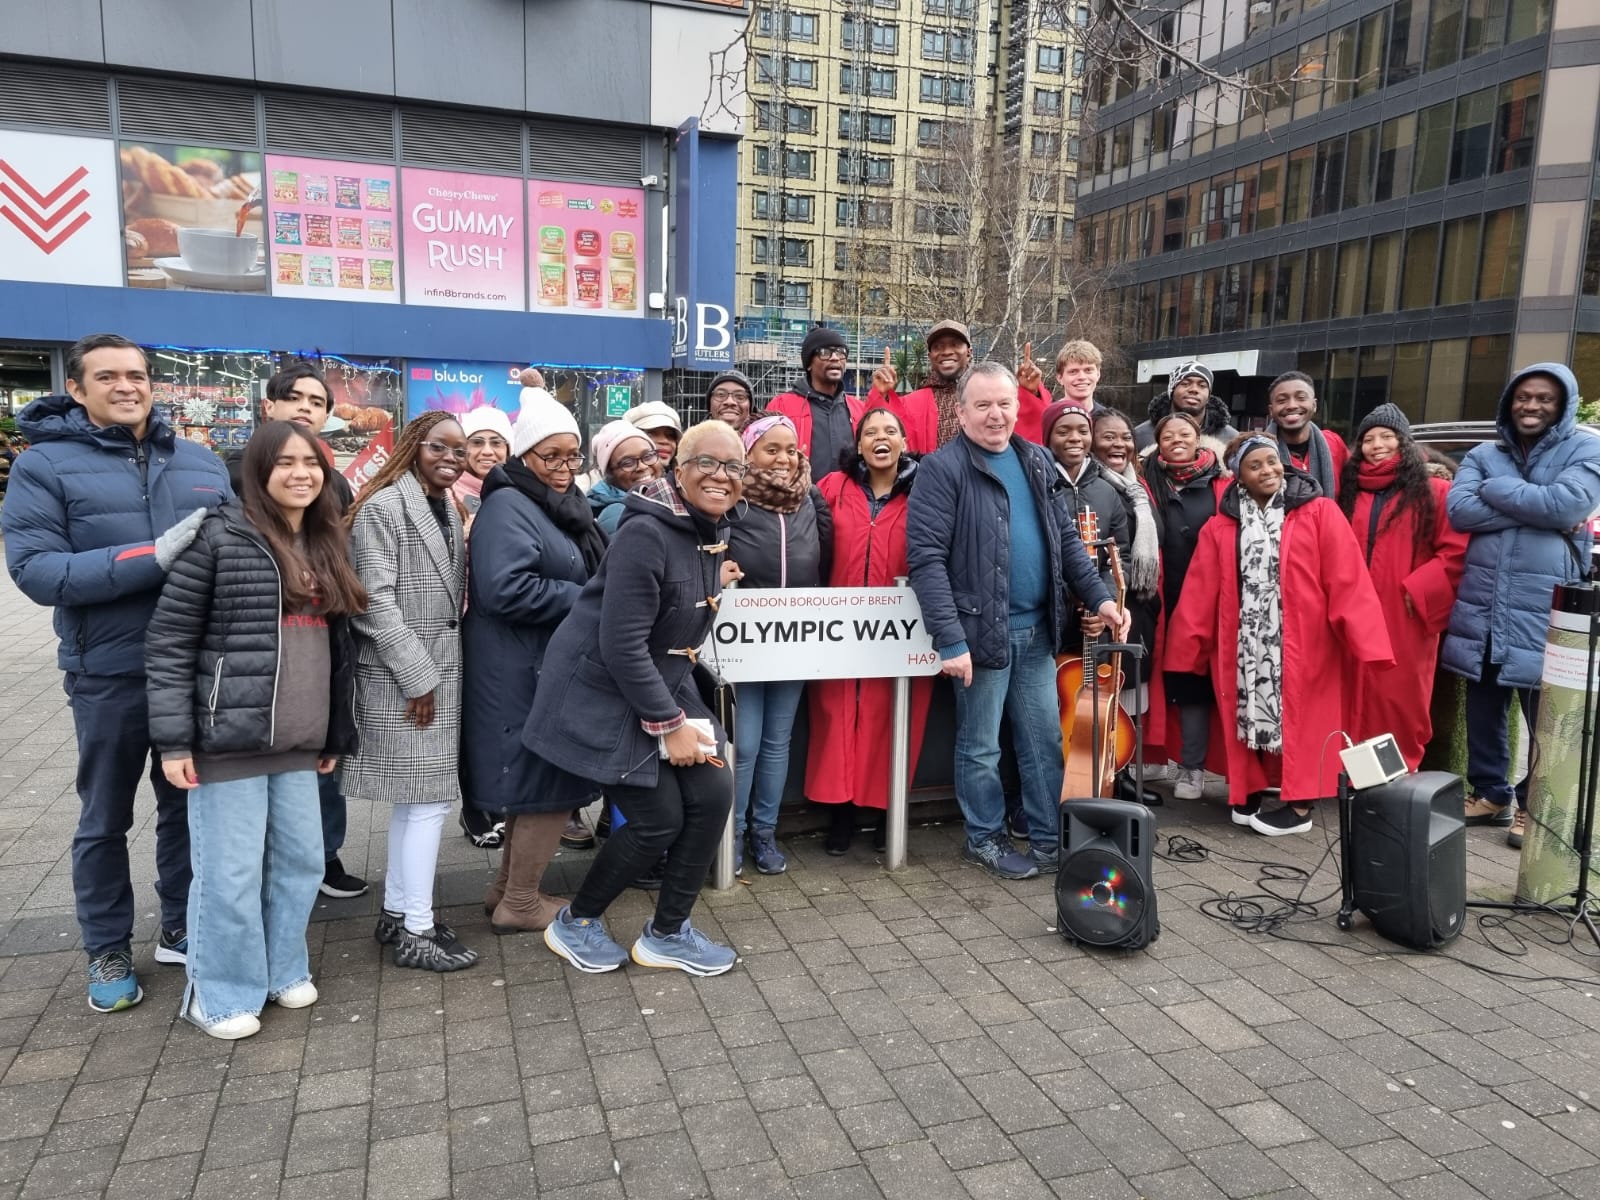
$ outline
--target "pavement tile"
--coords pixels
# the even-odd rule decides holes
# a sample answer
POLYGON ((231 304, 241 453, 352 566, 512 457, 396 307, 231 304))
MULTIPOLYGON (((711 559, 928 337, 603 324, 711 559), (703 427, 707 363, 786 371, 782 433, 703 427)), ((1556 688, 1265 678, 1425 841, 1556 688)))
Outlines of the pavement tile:
POLYGON ((533 1156, 526 1138, 527 1116, 519 1095, 517 1100, 451 1109, 449 1120, 451 1171, 455 1174, 482 1167, 525 1161, 533 1156))
POLYGON ((128 1200, 183 1200, 193 1194, 201 1155, 191 1153, 144 1161, 123 1161, 112 1176, 106 1194, 128 1200))
POLYGON ((961 1183, 959 1178, 942 1159, 931 1142, 923 1141, 892 1146, 867 1152, 862 1156, 884 1200, 970 1200, 970 1194, 961 1183))
POLYGON ((208 1136, 202 1167, 207 1171, 269 1162, 280 1163, 288 1149, 295 1108, 295 1098, 289 1095, 278 1099, 222 1107, 218 1111, 208 1136))
POLYGON ((180 1153, 201 1151, 205 1148, 212 1118, 220 1093, 210 1092, 160 1100, 142 1105, 129 1137, 124 1161, 138 1161, 161 1158, 180 1153))
POLYGON ((358 1167, 366 1165, 370 1119, 369 1106, 362 1105, 346 1108, 297 1114, 294 1120, 285 1167, 285 1176, 312 1175, 358 1167))
MULTIPOLYGON (((366 1159, 368 1191, 375 1197, 391 1200, 444 1200, 451 1195, 449 1135, 443 1132, 433 1132, 375 1143, 366 1159)), ((363 1138, 357 1148, 365 1148, 363 1138)))
POLYGON ((34 1160, 20 1194, 26 1200, 33 1200, 104 1189, 110 1182, 120 1156, 120 1145, 108 1145, 66 1153, 45 1154, 34 1160))
POLYGON ((683 1121, 702 1168, 708 1173, 725 1168, 765 1162, 774 1159, 775 1153, 756 1111, 746 1099, 736 1099, 701 1105, 683 1111, 683 1121))

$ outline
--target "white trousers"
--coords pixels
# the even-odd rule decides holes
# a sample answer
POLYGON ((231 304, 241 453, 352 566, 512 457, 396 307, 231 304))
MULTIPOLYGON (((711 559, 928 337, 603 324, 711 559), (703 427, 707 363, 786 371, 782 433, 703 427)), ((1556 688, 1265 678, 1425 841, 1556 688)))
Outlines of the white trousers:
POLYGON ((406 929, 413 933, 426 933, 434 927, 433 899, 436 871, 443 826, 452 805, 447 802, 416 804, 397 804, 393 806, 388 838, 388 852, 384 907, 387 911, 403 914, 406 929))

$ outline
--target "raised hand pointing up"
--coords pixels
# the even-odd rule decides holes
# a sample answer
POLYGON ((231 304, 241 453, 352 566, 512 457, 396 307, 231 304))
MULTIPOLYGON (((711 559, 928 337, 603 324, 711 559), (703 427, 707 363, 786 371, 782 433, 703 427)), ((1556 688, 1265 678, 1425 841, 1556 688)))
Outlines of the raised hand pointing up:
POLYGON ((1032 356, 1031 342, 1024 345, 1023 360, 1017 369, 1016 376, 1020 388, 1030 393, 1039 394, 1041 389, 1043 380, 1042 373, 1032 356))
POLYGON ((898 380, 897 372, 892 364, 890 348, 884 347, 882 364, 873 371, 872 385, 874 390, 886 397, 894 393, 898 380))

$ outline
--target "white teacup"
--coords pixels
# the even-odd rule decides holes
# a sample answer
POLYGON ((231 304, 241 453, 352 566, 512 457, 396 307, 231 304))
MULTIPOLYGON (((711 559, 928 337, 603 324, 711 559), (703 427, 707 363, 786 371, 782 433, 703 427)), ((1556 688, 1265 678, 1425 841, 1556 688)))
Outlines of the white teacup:
POLYGON ((236 235, 227 229, 179 228, 178 243, 185 265, 192 270, 208 274, 223 275, 243 275, 256 268, 259 251, 259 237, 251 233, 236 235))

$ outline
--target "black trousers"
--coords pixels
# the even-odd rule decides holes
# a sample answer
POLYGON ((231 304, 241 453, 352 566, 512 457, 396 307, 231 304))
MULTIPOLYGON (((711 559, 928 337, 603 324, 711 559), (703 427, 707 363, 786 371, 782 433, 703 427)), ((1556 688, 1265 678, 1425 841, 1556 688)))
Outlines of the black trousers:
POLYGON ((659 933, 675 933, 688 918, 714 859, 732 805, 733 773, 728 767, 703 764, 680 768, 662 762, 655 787, 606 786, 606 796, 621 812, 626 822, 606 840, 570 906, 574 917, 598 918, 630 884, 666 854, 667 858, 662 887, 658 895, 654 926, 659 933))

